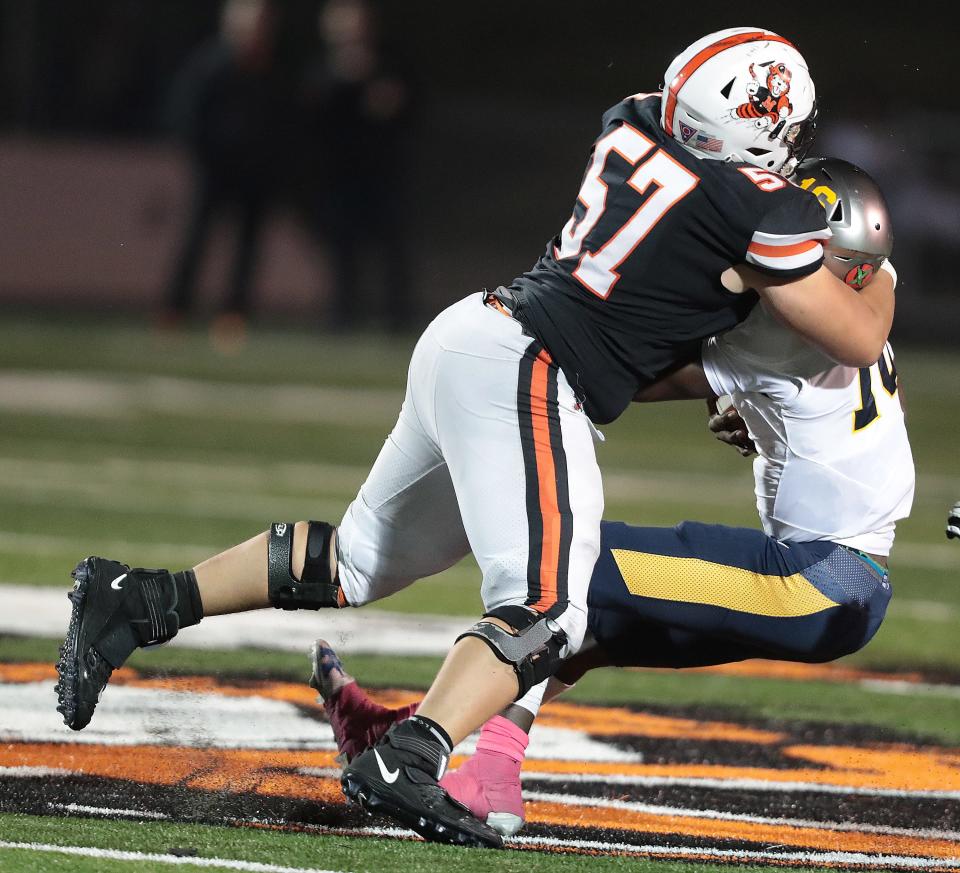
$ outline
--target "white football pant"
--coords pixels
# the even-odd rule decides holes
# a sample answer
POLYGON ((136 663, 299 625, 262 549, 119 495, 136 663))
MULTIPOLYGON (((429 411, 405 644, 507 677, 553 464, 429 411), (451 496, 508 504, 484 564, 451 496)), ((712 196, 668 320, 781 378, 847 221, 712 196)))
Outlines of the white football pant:
POLYGON ((447 308, 428 326, 412 354, 404 402, 397 423, 338 530, 339 578, 347 604, 357 606, 391 595, 420 578, 446 570, 472 550, 482 573, 481 597, 486 611, 506 605, 526 605, 555 619, 569 637, 569 655, 580 647, 586 625, 586 591, 599 550, 603 491, 593 443, 593 429, 564 376, 536 340, 524 334, 520 323, 484 302, 485 294, 476 293, 447 308))

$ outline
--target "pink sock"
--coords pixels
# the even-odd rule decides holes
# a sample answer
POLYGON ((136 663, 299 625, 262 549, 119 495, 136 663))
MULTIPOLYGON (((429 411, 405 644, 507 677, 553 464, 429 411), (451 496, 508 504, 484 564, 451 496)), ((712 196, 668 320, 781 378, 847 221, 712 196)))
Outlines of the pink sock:
POLYGON ((520 771, 528 741, 527 734, 507 719, 496 715, 483 726, 475 754, 457 770, 447 772, 440 783, 452 797, 467 806, 476 817, 486 822, 505 835, 512 835, 523 826, 524 810, 521 792, 520 771))
POLYGON ((504 755, 516 762, 522 763, 529 740, 528 734, 508 719, 500 715, 496 715, 487 721, 482 728, 480 737, 477 744, 477 751, 487 751, 504 755))

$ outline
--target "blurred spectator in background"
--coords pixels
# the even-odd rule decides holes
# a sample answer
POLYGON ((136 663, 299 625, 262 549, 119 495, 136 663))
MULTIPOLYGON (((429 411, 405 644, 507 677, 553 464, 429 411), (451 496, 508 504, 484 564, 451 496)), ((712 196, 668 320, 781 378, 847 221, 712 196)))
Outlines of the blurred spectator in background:
POLYGON ((319 11, 320 59, 309 71, 307 89, 311 115, 312 161, 317 189, 314 219, 319 235, 330 251, 333 283, 329 320, 335 328, 353 328, 367 315, 377 317, 387 329, 402 330, 417 322, 411 297, 409 267, 403 222, 411 204, 404 197, 405 143, 411 105, 410 81, 398 71, 379 38, 375 10, 364 0, 328 0, 319 11), (360 266, 373 260, 373 254, 381 267, 374 276, 379 283, 378 294, 366 290, 371 279, 360 266))
POLYGON ((222 11, 219 34, 192 54, 176 78, 168 101, 169 124, 176 138, 188 149, 193 162, 193 192, 184 235, 169 279, 162 322, 166 326, 177 326, 193 304, 199 269, 214 220, 223 214, 231 216, 237 231, 227 297, 212 327, 212 340, 226 349, 243 342, 249 310, 250 292, 265 215, 278 185, 279 173, 289 149, 285 112, 289 105, 277 57, 277 11, 268 0, 227 0, 222 11))

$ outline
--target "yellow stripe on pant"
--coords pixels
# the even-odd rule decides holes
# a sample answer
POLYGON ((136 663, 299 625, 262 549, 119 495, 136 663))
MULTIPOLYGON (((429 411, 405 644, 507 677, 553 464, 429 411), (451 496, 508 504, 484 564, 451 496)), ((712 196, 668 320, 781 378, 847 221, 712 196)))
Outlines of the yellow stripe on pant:
POLYGON ((674 557, 612 548, 611 552, 631 594, 656 599, 708 605, 769 617, 796 617, 814 614, 839 605, 823 594, 800 573, 789 576, 769 575, 695 558, 674 557))

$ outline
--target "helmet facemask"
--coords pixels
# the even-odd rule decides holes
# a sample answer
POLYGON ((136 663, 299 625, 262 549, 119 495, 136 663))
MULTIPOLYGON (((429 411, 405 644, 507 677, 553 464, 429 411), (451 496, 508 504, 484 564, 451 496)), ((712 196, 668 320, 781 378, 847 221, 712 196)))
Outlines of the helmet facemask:
MULTIPOLYGON (((816 133, 818 109, 815 101, 813 107, 807 118, 801 121, 786 125, 781 138, 782 142, 786 145, 789 151, 789 155, 779 172, 783 176, 787 177, 793 174, 798 164, 805 159, 814 141, 816 133)), ((779 132, 775 129, 771 134, 771 139, 779 132)))

